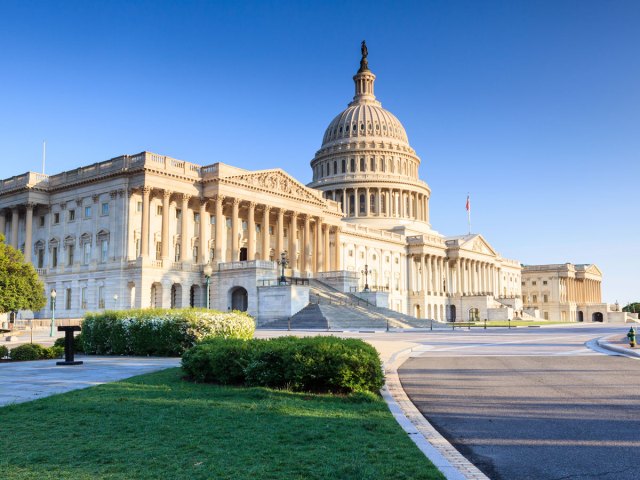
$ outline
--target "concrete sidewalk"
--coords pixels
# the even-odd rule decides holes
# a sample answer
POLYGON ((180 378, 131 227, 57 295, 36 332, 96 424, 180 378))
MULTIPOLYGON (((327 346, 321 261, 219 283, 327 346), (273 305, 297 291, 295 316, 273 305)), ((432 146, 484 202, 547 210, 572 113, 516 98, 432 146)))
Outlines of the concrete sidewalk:
POLYGON ((597 343, 600 347, 613 352, 620 353, 627 356, 640 358, 640 346, 632 347, 629 346, 629 342, 625 332, 620 334, 611 335, 597 340, 597 343))
POLYGON ((0 363, 0 407, 8 404, 25 402, 52 395, 115 381, 180 365, 180 358, 136 357, 88 356, 77 355, 75 359, 84 361, 84 365, 68 366, 56 366, 56 360, 45 360, 37 361, 0 363))

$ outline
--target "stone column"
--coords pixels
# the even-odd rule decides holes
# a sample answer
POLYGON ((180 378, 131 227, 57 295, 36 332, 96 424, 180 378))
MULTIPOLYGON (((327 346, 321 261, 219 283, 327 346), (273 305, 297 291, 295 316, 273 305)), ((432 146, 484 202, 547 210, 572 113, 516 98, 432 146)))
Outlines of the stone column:
POLYGON ((347 214, 348 210, 347 195, 347 190, 348 189, 344 188, 342 190, 342 204, 343 214, 347 214))
POLYGON ((456 273, 456 291, 457 295, 461 295, 462 291, 461 272, 461 259, 457 258, 455 263, 456 273))
POLYGON ((169 221, 170 201, 171 191, 165 190, 163 192, 162 226, 161 237, 162 246, 161 251, 161 258, 163 261, 167 261, 169 257, 169 221))
MULTIPOLYGON (((189 218, 189 214, 188 203, 191 196, 187 194, 182 194, 181 201, 181 227, 180 242, 181 240, 180 249, 180 261, 185 262, 189 257, 188 253, 189 251, 190 243, 189 226, 188 222, 189 218)), ((218 218, 216 216, 216 222, 218 222, 218 218)))
POLYGON ((301 263, 302 268, 304 272, 308 272, 311 268, 310 261, 312 244, 310 230, 310 215, 306 214, 304 216, 304 247, 303 249, 304 259, 301 263))
POLYGON ((11 233, 11 246, 18 250, 18 234, 19 214, 18 207, 13 207, 12 210, 11 233))
POLYGON ((284 211, 283 207, 278 209, 277 224, 277 228, 276 247, 275 258, 279 260, 281 253, 285 251, 284 240, 284 211))
POLYGON ((424 254, 420 254, 420 259, 421 275, 420 290, 424 293, 427 289, 427 271, 426 267, 425 256, 424 254))
POLYGON ((322 225, 323 235, 323 240, 324 244, 323 249, 323 271, 327 272, 331 270, 331 266, 330 243, 330 227, 327 223, 322 225))
POLYGON ((289 255, 290 266, 292 270, 297 270, 297 219, 298 213, 294 211, 291 216, 290 222, 289 235, 289 249, 290 257, 289 255))
MULTIPOLYGON (((267 205, 264 205, 262 223, 262 260, 269 261, 270 259, 270 231, 269 233, 270 213, 271 207, 267 205)), ((276 259, 278 254, 275 255, 276 259)))
POLYGON ((249 202, 248 208, 247 223, 248 236, 247 255, 247 260, 251 261, 255 260, 256 244, 256 235, 255 214, 255 210, 256 202, 249 202))
POLYGON ((321 249, 322 251, 321 242, 321 218, 316 217, 313 231, 314 233, 313 261, 314 274, 316 274, 322 270, 322 266, 321 249))
POLYGON ((142 211, 141 240, 141 249, 140 254, 142 258, 148 258, 149 250, 149 230, 150 208, 150 195, 151 189, 148 187, 143 187, 142 192, 143 201, 142 204, 142 211))
POLYGON ((239 260, 239 234, 240 230, 239 209, 240 199, 234 197, 232 205, 232 256, 231 261, 235 262, 239 260))
POLYGON ((365 216, 370 216, 371 205, 370 204, 370 191, 369 187, 365 187, 365 216))
POLYGON ((223 211, 224 195, 218 194, 215 198, 215 216, 216 220, 215 237, 215 255, 216 261, 221 263, 226 262, 226 219, 224 216, 223 211))
POLYGON ((340 228, 336 226, 335 233, 335 248, 334 252, 335 260, 335 270, 340 270, 342 269, 341 254, 341 247, 340 228))
POLYGON ((206 198, 200 198, 200 208, 199 212, 200 216, 199 235, 198 263, 203 264, 208 263, 207 254, 208 256, 208 240, 210 236, 207 233, 207 226, 210 230, 210 227, 206 221, 206 217, 207 213, 206 210, 207 202, 206 198))
POLYGON ((25 229, 25 239, 24 256, 25 262, 31 262, 32 252, 32 239, 33 217, 34 204, 30 203, 26 204, 25 229))

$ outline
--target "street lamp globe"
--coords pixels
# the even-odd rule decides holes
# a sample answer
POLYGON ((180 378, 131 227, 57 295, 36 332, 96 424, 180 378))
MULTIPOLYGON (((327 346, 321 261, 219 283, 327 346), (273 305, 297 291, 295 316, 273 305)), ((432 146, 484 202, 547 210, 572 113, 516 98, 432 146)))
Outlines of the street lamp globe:
POLYGON ((205 277, 211 277, 213 270, 212 266, 210 264, 206 264, 203 269, 203 273, 205 277))
POLYGON ((50 297, 53 299, 55 299, 57 295, 57 293, 55 289, 52 289, 50 293, 50 297))

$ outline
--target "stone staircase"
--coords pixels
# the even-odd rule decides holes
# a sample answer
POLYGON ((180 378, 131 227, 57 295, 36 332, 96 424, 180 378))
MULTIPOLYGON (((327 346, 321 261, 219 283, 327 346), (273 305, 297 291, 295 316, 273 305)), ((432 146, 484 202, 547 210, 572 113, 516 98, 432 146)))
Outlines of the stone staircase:
MULTIPOLYGON (((290 318, 290 329, 358 330, 383 330, 387 328, 430 328, 433 322, 433 327, 444 327, 444 323, 423 319, 418 319, 386 308, 374 306, 352 294, 342 292, 318 280, 310 279, 310 304, 290 318)), ((260 328, 289 328, 289 321, 284 320, 265 324, 260 328)))

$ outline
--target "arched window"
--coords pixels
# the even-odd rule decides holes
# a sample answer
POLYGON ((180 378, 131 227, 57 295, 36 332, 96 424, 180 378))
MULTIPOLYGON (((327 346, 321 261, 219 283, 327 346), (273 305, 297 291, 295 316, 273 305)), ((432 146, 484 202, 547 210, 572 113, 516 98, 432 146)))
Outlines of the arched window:
POLYGON ((384 158, 382 158, 380 164, 380 168, 382 172, 385 172, 385 163, 386 163, 384 158))
POLYGON ((366 167, 365 163, 365 159, 366 158, 362 157, 360 159, 360 171, 363 172, 365 171, 366 167))
POLYGON ((353 216, 355 212, 355 197, 352 193, 349 197, 349 215, 353 216))
POLYGON ((381 203, 380 208, 382 214, 386 213, 386 206, 387 194, 383 193, 382 195, 381 193, 381 203))
POLYGON ((374 172, 376 171, 375 162, 375 158, 373 157, 371 157, 370 162, 370 171, 374 172))
POLYGON ((342 173, 346 173, 346 160, 344 159, 342 159, 342 166, 341 164, 342 168, 342 170, 341 168, 342 173))
POLYGON ((359 213, 364 214, 365 212, 365 196, 364 194, 360 194, 359 199, 359 204, 360 202, 359 209, 359 213))
POLYGON ((338 174, 338 170, 337 161, 334 161, 333 164, 333 171, 334 175, 338 174))
POLYGON ((376 209, 375 206, 375 196, 374 194, 370 194, 370 198, 369 207, 370 213, 374 213, 376 209))
POLYGON ((355 158, 351 158, 350 161, 350 172, 354 173, 356 171, 355 166, 355 158))

